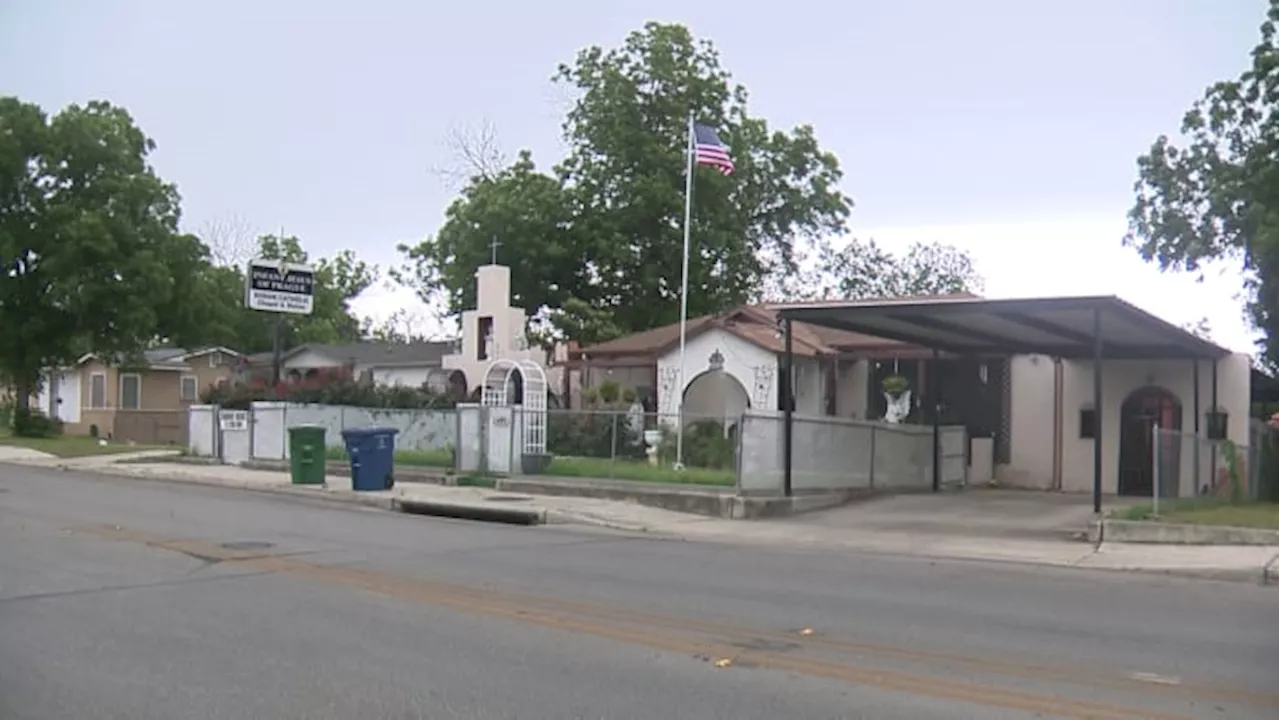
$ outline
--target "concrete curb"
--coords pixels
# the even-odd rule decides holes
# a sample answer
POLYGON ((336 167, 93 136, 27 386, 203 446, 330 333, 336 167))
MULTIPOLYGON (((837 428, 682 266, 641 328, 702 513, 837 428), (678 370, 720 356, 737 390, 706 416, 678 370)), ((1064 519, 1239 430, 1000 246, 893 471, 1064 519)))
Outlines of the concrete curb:
MULTIPOLYGON (((875 496, 874 492, 862 490, 798 494, 791 497, 757 496, 737 496, 733 487, 653 483, 602 478, 583 479, 566 477, 530 476, 493 478, 493 489, 504 492, 564 497, 581 497, 626 502, 707 517, 729 519, 756 519, 784 517, 834 507, 875 496)), ((440 468, 396 465, 396 481, 445 485, 455 485, 457 477, 440 468)), ((240 468, 288 473, 290 467, 286 461, 258 459, 241 463, 240 468)), ((326 475, 345 479, 349 477, 349 467, 344 461, 326 461, 326 475)), ((170 459, 177 462, 210 465, 206 458, 182 457, 170 459)))
MULTIPOLYGON (((447 475, 444 470, 440 469, 414 466, 396 465, 394 471, 397 482, 410 482, 443 485, 450 484, 451 476, 447 475)), ((264 460, 251 460, 240 464, 241 468, 279 472, 289 472, 290 468, 288 463, 284 461, 264 460)), ((350 467, 345 461, 326 461, 326 476, 340 477, 349 482, 350 476, 350 467)))
POLYGON ((1171 545, 1214 545, 1275 546, 1280 544, 1280 534, 1276 530, 1187 524, 1165 523, 1156 521, 1103 519, 1091 523, 1088 533, 1089 541, 1096 544, 1104 539, 1108 543, 1160 544, 1171 545))
POLYGON ((172 485, 205 487, 247 491, 269 495, 289 497, 347 506, 356 505, 394 511, 396 498, 366 495, 323 485, 285 486, 268 486, 237 482, 218 482, 196 477, 180 478, 137 474, 113 470, 109 465, 90 468, 62 465, 50 465, 42 468, 56 470, 91 473, 126 479, 164 483, 172 485))
POLYGON ((542 509, 491 506, 405 499, 395 499, 392 504, 402 513, 427 516, 526 526, 544 524, 546 520, 546 511, 542 509))
POLYGON ((1262 578, 1262 584, 1277 584, 1277 565, 1280 560, 1280 555, 1276 555, 1263 569, 1262 578))
POLYGON ((565 497, 582 497, 632 503, 645 506, 714 518, 731 519, 757 519, 782 517, 839 506, 849 502, 875 496, 869 491, 843 491, 802 494, 789 497, 759 496, 738 496, 733 488, 690 485, 655 484, 636 481, 597 479, 587 481, 570 478, 540 478, 533 475, 494 479, 494 489, 506 492, 565 497))

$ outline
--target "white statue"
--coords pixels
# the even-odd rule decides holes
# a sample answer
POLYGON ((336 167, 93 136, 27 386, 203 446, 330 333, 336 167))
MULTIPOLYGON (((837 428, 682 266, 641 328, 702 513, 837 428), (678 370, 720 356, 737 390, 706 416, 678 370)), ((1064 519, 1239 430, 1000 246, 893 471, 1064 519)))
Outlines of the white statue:
POLYGON ((644 409, 642 404, 638 401, 631 403, 626 414, 625 419, 626 424, 631 433, 630 437, 635 438, 637 442, 642 442, 642 434, 644 430, 644 409))
POLYGON ((895 396, 889 393, 884 394, 886 401, 886 411, 883 419, 885 423, 896 424, 901 422, 909 415, 911 407, 911 390, 906 390, 895 396))

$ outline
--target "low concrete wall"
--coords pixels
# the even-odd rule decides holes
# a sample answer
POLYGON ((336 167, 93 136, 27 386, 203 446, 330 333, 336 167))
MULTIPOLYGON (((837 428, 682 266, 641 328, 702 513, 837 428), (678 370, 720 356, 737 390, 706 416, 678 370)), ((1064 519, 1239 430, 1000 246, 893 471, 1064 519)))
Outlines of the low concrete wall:
MULTIPOLYGON (((792 487, 795 492, 816 492, 916 490, 933 486, 933 431, 931 426, 877 423, 834 417, 795 414, 793 418, 792 451, 792 487)), ((783 490, 784 462, 784 420, 781 412, 749 411, 744 414, 739 435, 738 487, 743 496, 781 495, 783 490)), ((943 484, 964 484, 967 475, 966 430, 959 426, 941 427, 939 441, 943 484)))
POLYGON ((183 409, 167 410, 133 410, 117 409, 115 415, 113 429, 113 438, 119 441, 132 442, 141 444, 172 445, 179 447, 188 447, 188 422, 187 411, 183 409))
POLYGON ((1277 530, 1227 527, 1206 525, 1165 523, 1160 522, 1104 519, 1090 524, 1089 537, 1090 542, 1201 545, 1228 545, 1275 546, 1280 543, 1280 534, 1277 530))
POLYGON ((404 410, 271 402, 257 402, 252 404, 252 452, 255 459, 288 459, 288 428, 304 425, 319 425, 326 428, 326 444, 331 447, 342 447, 341 431, 348 428, 385 427, 397 428, 396 444, 398 449, 424 451, 446 449, 456 443, 457 423, 454 412, 450 410, 404 410))
POLYGON ((193 405, 188 408, 187 412, 188 434, 188 450, 192 455, 204 457, 213 457, 218 455, 218 439, 219 435, 218 416, 218 405, 193 405))

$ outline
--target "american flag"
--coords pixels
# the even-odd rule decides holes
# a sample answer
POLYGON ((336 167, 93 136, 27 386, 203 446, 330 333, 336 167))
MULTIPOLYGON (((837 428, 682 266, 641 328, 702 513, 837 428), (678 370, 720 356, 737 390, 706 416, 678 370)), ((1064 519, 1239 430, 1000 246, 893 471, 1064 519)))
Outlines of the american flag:
POLYGON ((714 129, 705 125, 693 124, 694 134, 695 160, 698 165, 713 167, 726 175, 730 175, 734 172, 735 166, 727 148, 719 139, 714 129))

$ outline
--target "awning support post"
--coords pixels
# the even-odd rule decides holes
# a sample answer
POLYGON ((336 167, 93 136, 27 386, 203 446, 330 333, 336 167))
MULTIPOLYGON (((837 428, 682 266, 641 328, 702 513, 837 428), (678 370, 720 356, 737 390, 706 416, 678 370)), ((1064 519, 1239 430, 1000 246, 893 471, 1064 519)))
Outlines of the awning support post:
POLYGON ((783 366, 779 385, 782 391, 783 405, 783 490, 785 496, 790 497, 792 493, 793 429, 793 390, 792 386, 793 370, 793 343, 792 320, 786 317, 783 322, 783 337, 784 343, 783 366))
POLYGON ((941 401, 938 385, 939 375, 938 369, 939 353, 935 347, 932 351, 932 358, 929 363, 928 382, 928 387, 930 398, 929 402, 932 409, 932 492, 939 492, 941 485, 940 419, 941 401))
MULTIPOLYGON (((1216 357, 1212 362, 1211 367, 1211 385, 1210 412, 1216 422, 1219 409, 1218 386, 1218 361, 1216 357)), ((1217 444, 1211 445, 1210 476, 1208 485, 1211 491, 1217 482, 1217 472, 1219 451, 1217 444)), ((1198 495, 1199 488, 1196 489, 1198 495)))
MULTIPOLYGON (((1201 415, 1199 365, 1199 359, 1192 359, 1193 373, 1193 431, 1194 435, 1193 462, 1194 470, 1191 474, 1193 482, 1192 492, 1193 496, 1198 493, 1202 468, 1201 447, 1202 442, 1201 431, 1201 415)), ((1180 481, 1175 497, 1181 494, 1182 490, 1180 481)))
POLYGON ((1100 515, 1102 510, 1102 491, 1103 445, 1105 418, 1103 403, 1102 361, 1103 349, 1101 319, 1101 310, 1096 307, 1093 311, 1093 388, 1095 416, 1093 484, 1093 510, 1096 515, 1100 515))

